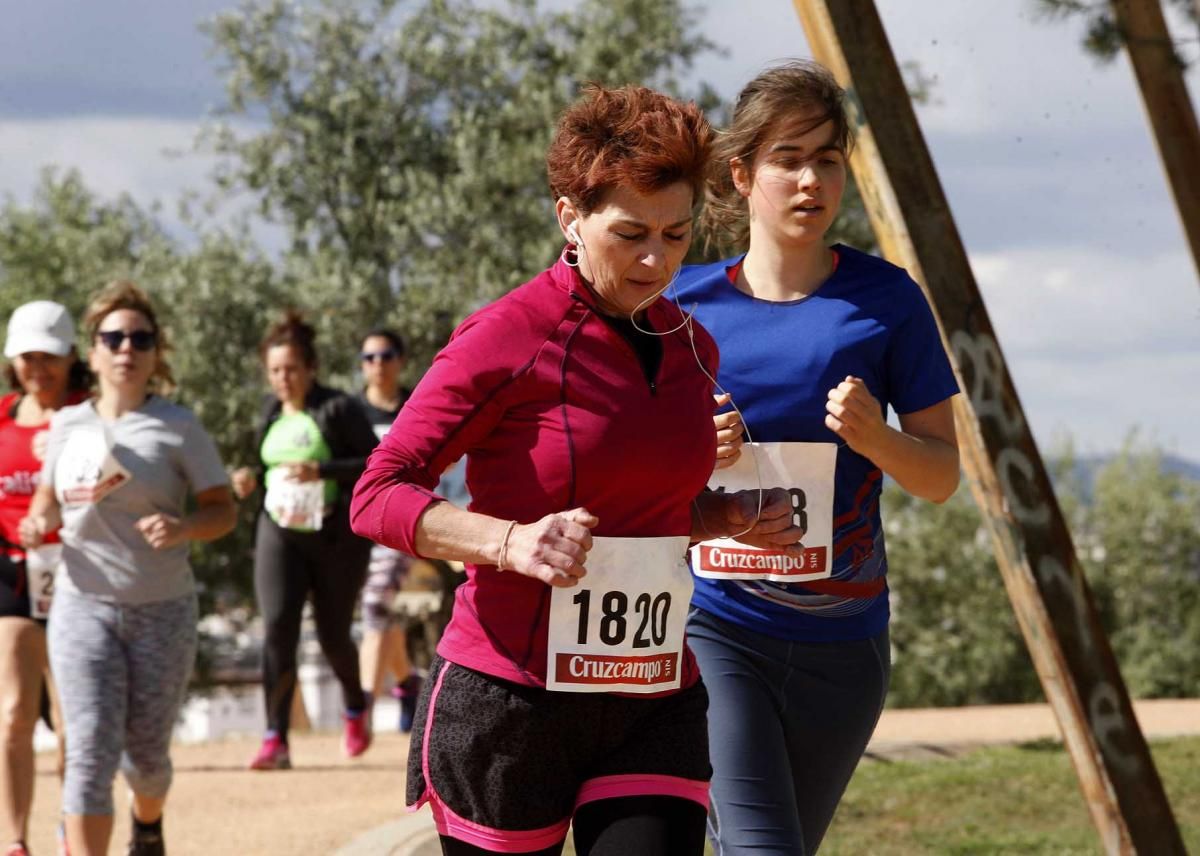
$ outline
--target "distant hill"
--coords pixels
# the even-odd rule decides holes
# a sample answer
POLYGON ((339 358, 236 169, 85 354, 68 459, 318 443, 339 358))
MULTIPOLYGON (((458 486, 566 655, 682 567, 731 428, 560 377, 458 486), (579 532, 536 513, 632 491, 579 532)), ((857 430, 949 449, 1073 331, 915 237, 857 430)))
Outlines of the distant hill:
MULTIPOLYGON (((1077 460, 1074 469, 1074 475, 1080 486, 1085 500, 1091 499, 1097 474, 1107 465, 1113 461, 1116 455, 1105 455, 1084 457, 1077 460)), ((1167 454, 1162 457, 1163 468, 1166 472, 1178 474, 1188 479, 1200 481, 1200 463, 1179 456, 1167 454)), ((1050 461, 1047 466, 1054 472, 1054 461, 1050 461)))

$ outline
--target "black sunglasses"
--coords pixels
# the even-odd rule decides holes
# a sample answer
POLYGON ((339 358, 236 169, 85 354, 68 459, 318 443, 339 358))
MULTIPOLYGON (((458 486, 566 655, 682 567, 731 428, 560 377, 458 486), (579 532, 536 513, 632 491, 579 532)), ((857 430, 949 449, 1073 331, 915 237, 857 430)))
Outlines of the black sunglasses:
POLYGON ((377 361, 388 362, 396 358, 397 354, 394 350, 389 349, 384 351, 374 352, 361 352, 360 357, 361 361, 366 362, 373 362, 377 361))
POLYGON ((136 330, 128 332, 121 330, 111 330, 107 331, 98 331, 96 336, 108 350, 115 352, 119 350, 127 337, 134 349, 143 352, 153 350, 157 343, 157 335, 155 331, 143 330, 136 330))

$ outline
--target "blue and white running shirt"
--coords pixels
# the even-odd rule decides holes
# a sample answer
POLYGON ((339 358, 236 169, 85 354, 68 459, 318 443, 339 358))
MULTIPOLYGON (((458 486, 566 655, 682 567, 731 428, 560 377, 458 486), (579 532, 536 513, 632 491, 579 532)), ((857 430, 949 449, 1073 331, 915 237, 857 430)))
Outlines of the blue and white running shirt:
POLYGON ((682 269, 675 287, 679 303, 713 335, 720 349, 719 380, 743 414, 750 437, 757 442, 834 442, 839 444, 834 481, 832 575, 829 580, 784 584, 763 580, 731 580, 696 578, 693 604, 722 619, 756 632, 790 640, 819 642, 869 638, 883 631, 889 618, 886 578, 887 563, 879 510, 882 472, 825 426, 827 395, 849 375, 860 377, 884 408, 904 415, 933 406, 959 391, 930 309, 917 284, 901 269, 883 260, 842 245, 836 245, 837 262, 833 275, 808 297, 788 302, 763 301, 740 292, 732 282, 744 257, 682 269))

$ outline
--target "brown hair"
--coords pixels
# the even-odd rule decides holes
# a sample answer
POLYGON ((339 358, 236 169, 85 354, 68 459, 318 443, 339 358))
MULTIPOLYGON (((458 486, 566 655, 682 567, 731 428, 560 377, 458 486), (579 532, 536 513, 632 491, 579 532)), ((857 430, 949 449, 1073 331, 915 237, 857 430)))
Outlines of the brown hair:
POLYGON ((546 158, 550 189, 555 198, 567 197, 583 215, 595 209, 610 189, 623 185, 643 194, 656 192, 680 181, 688 183, 697 196, 702 186, 712 138, 711 127, 695 103, 684 103, 647 88, 629 85, 611 90, 589 83, 582 98, 569 107, 560 118, 546 158))
POLYGON ((93 296, 83 317, 83 326, 87 330, 89 341, 94 344, 100 326, 106 317, 115 311, 126 310, 140 313, 148 320, 156 336, 156 366, 151 377, 151 384, 157 391, 165 393, 174 388, 175 382, 171 369, 164 356, 171 348, 165 332, 158 323, 157 315, 148 295, 131 280, 117 280, 110 283, 93 296))
POLYGON ((316 369, 318 362, 315 346, 316 330, 303 320, 302 314, 294 309, 288 309, 285 313, 284 318, 269 328, 260 345, 260 357, 265 364, 267 351, 272 347, 289 346, 296 350, 308 368, 316 369))
POLYGON ((701 216, 701 226, 709 243, 723 249, 744 249, 749 241, 749 223, 747 203, 734 186, 730 162, 737 159, 748 165, 752 174, 758 150, 771 130, 800 111, 810 110, 814 115, 809 127, 814 128, 828 121, 834 124, 833 145, 847 155, 852 148, 854 140, 845 105, 845 93, 827 68, 811 60, 792 60, 767 69, 747 84, 738 96, 730 126, 717 134, 705 189, 705 207, 701 216))

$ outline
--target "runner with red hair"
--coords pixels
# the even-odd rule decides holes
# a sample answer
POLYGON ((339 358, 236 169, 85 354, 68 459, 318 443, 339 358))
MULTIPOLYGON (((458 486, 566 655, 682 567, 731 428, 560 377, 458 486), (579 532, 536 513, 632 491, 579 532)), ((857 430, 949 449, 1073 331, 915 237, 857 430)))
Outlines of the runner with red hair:
MULTIPOLYGON (((692 210, 708 154, 710 129, 698 108, 643 88, 592 89, 563 115, 546 159, 557 222, 568 242, 558 263, 466 320, 432 365, 371 457, 354 493, 351 524, 357 533, 415 556, 465 561, 468 575, 418 703, 408 773, 409 805, 431 804, 446 854, 560 853, 571 822, 578 854, 701 854, 710 771, 706 735, 707 696, 683 637, 691 580, 683 556, 694 529, 692 506, 714 467, 713 386, 717 352, 703 329, 688 330, 676 305, 660 297, 683 261, 692 233, 692 210), (432 492, 442 471, 465 454, 471 510, 459 509, 432 492)), ((757 495, 713 495, 699 504, 710 527, 745 530, 759 504, 757 495)), ((785 544, 797 541, 785 497, 765 504, 753 536, 785 544)))

